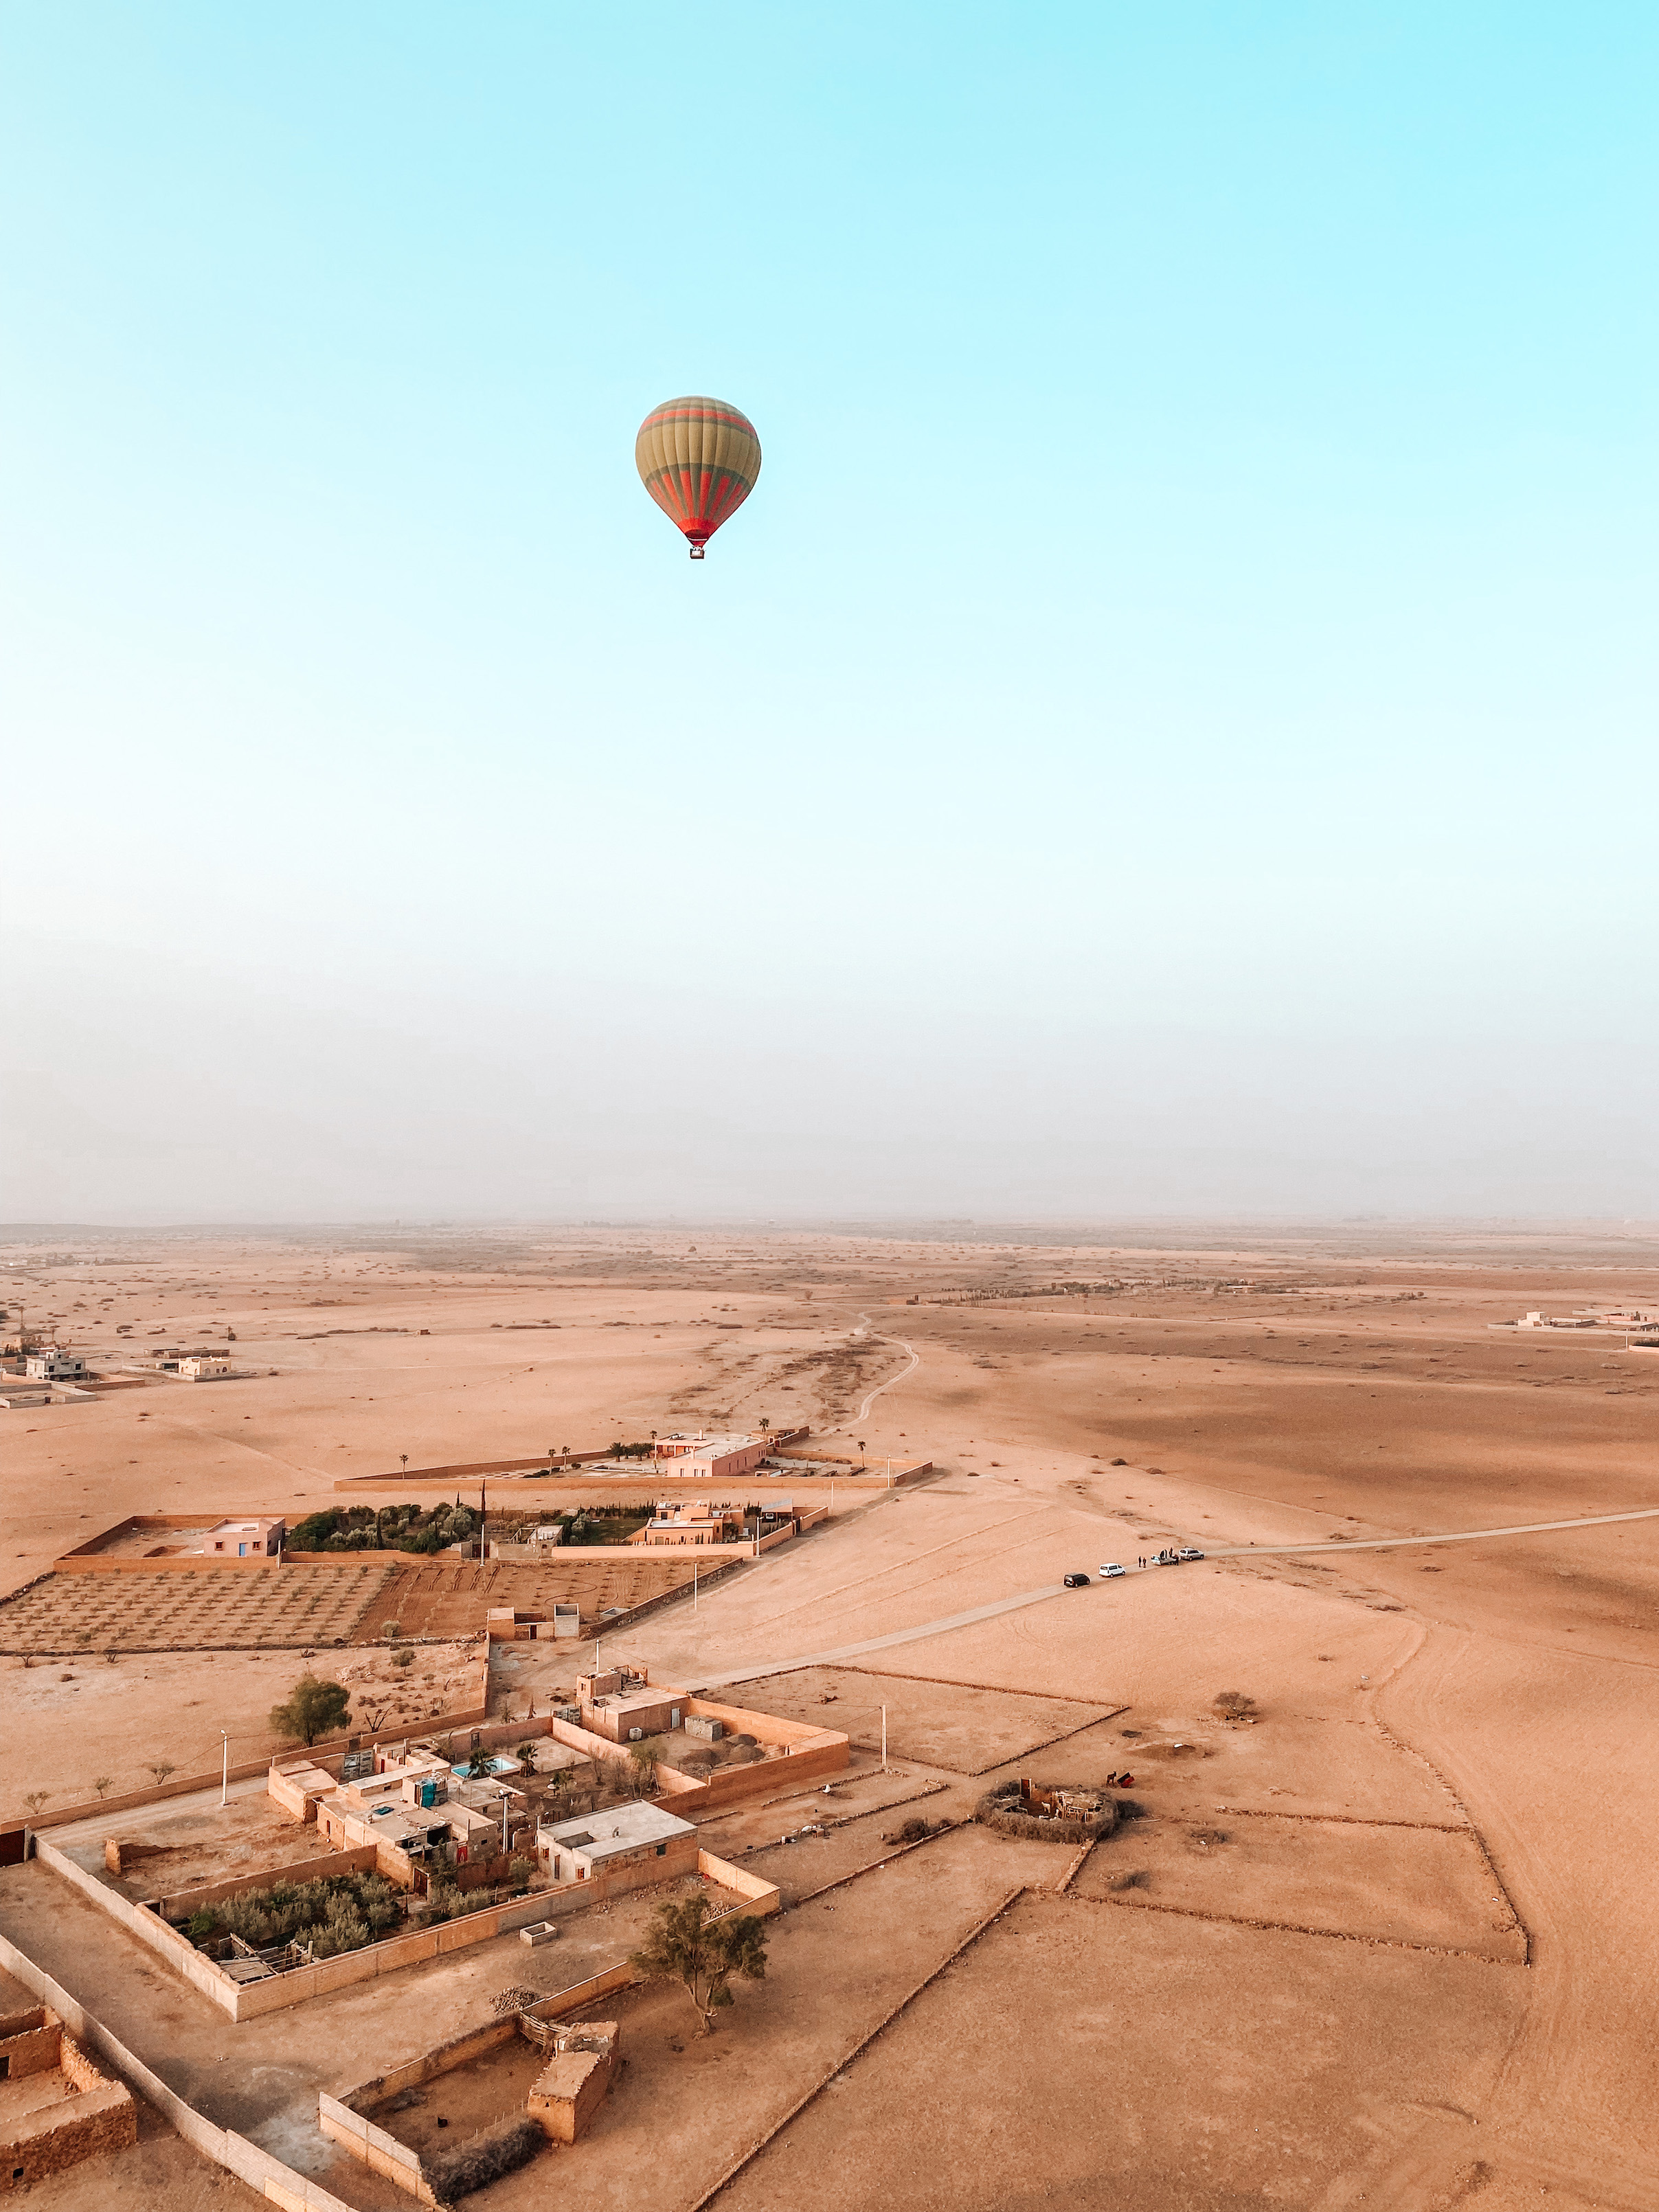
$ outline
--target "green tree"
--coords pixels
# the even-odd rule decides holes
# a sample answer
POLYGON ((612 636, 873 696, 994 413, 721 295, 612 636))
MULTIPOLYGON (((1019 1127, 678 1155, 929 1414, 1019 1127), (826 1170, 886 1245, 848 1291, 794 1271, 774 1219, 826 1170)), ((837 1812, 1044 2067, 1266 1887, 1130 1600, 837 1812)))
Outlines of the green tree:
POLYGON ((308 1672, 299 1680, 286 1703, 274 1707, 268 1717, 272 1732, 285 1738, 301 1738, 309 1748, 320 1736, 337 1731, 346 1721, 350 1695, 341 1683, 320 1680, 308 1672))
POLYGON ((630 1962, 647 1976, 681 1980, 686 1989, 706 2033, 713 2033, 714 2013, 735 2002, 729 1984, 736 1974, 754 1981, 764 1978, 767 1956, 761 1919, 747 1914, 710 1922, 708 1900, 697 1894, 679 1904, 665 1903, 657 1908, 645 1942, 630 1962))

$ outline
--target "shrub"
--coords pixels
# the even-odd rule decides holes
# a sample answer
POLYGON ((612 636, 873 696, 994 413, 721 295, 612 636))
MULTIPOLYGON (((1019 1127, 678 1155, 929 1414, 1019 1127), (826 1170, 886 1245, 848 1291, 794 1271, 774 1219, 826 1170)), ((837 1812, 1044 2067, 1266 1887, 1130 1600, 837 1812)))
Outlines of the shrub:
POLYGON ((548 2140, 538 2124, 526 2116, 518 2114, 486 2129, 452 2151, 428 2157, 422 2162, 435 2196, 441 2201, 452 2200, 476 2191, 527 2164, 548 2140))
POLYGON ((267 1887, 243 1892, 193 1917, 184 1927, 191 1942, 199 1945, 223 1929, 258 1949, 294 1940, 307 1943, 322 1958, 363 1948, 393 1929, 402 1916, 398 1893, 384 1877, 371 1872, 357 1872, 296 1884, 277 1881, 267 1887))
POLYGON ((1247 1694, 1235 1690, 1228 1690, 1218 1692, 1213 1701, 1213 1709, 1224 1721, 1239 1722, 1254 1719, 1257 1714, 1255 1701, 1247 1694))

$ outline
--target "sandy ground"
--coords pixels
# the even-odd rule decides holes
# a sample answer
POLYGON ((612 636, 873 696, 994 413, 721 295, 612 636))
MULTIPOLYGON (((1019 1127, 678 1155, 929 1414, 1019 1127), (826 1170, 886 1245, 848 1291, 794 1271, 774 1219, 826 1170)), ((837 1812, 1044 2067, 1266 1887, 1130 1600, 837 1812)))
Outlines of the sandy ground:
MULTIPOLYGON (((856 1788, 959 1819, 985 1784, 977 1766, 1085 1781, 1131 1765, 1142 1808, 1055 1893, 1066 1855, 960 1831, 882 1863, 889 1814, 786 1845, 812 1800, 711 1822, 709 1840, 805 1898, 824 1881, 855 1878, 775 1923, 773 1971, 706 2043, 665 1990, 623 2001, 628 2072, 590 2138, 472 2200, 489 2212, 559 2193, 574 2206, 684 2205, 811 2089, 1018 1884, 1018 1902, 831 2080, 732 2183, 730 2204, 1153 2207, 1601 2207, 1645 2212, 1659 2199, 1659 2136, 1649 2059, 1659 1936, 1646 1867, 1659 1796, 1647 1710, 1659 1650, 1659 1522, 1437 1548, 1225 1561, 1126 1577, 819 1673, 753 1680, 742 1696, 849 1729, 862 1747, 889 1705, 890 1776, 861 1747, 856 1788), (1226 1687, 1258 1701, 1257 1727, 1224 1727, 1212 1702, 1226 1687), (1070 1731, 1034 1734, 1048 1700, 1070 1731)), ((1205 1547, 1449 1530, 1654 1505, 1659 1358, 1609 1334, 1495 1332, 1522 1310, 1659 1299, 1659 1250, 1634 1234, 1422 1233, 1360 1227, 1224 1244, 676 1232, 212 1240, 125 1238, 5 1251, 13 1298, 81 1347, 234 1337, 254 1380, 125 1391, 100 1403, 0 1414, 10 1475, 1 1535, 12 1586, 126 1512, 331 1504, 337 1479, 430 1465, 719 1420, 807 1419, 872 1452, 933 1455, 940 1478, 919 1490, 840 1499, 833 1523, 634 1632, 628 1652, 680 1682, 789 1661, 942 1618, 1181 1540, 1205 1547)), ((253 1743, 284 1655, 246 1652, 3 1668, 5 1799, 162 1755, 216 1758, 222 1726, 253 1743)), ((514 1686, 532 1694, 574 1671, 568 1654, 514 1657, 514 1686)), ((375 2018, 362 1996, 340 2008, 356 2044, 375 2018)))

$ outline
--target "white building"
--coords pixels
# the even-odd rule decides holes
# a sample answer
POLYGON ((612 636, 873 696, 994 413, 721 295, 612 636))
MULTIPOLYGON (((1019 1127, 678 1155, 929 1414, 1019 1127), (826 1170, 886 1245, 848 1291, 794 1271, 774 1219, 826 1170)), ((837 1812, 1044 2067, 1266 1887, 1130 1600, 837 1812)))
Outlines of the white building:
POLYGON ((727 1480, 747 1475, 762 1464, 770 1444, 766 1435, 735 1434, 708 1435, 700 1432, 696 1435, 676 1434, 656 1441, 653 1458, 664 1473, 708 1481, 727 1480))
POLYGON ((630 1872, 629 1887, 638 1880, 655 1881, 696 1867, 697 1831, 696 1827, 644 1800, 540 1827, 538 1833, 538 1853, 556 1882, 583 1881, 600 1874, 615 1875, 625 1868, 630 1872))
POLYGON ((55 1346, 46 1346, 27 1355, 25 1363, 25 1372, 30 1379, 54 1382, 76 1382, 85 1379, 87 1372, 85 1358, 55 1346))

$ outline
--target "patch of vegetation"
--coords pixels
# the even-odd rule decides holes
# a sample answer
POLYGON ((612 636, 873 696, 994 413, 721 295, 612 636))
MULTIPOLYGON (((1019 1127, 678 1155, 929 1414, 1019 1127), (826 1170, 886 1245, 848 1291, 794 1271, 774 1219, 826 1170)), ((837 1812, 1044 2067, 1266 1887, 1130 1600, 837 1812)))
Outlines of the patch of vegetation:
POLYGON ((1226 1690, 1218 1693, 1213 1701, 1213 1710, 1224 1721, 1236 1723, 1255 1721, 1258 1717, 1258 1709, 1253 1698, 1237 1690, 1226 1690))
POLYGON ((657 1509, 654 1501, 638 1504, 595 1504, 551 1516, 565 1528, 565 1542, 574 1545, 607 1545, 625 1543, 653 1516, 657 1509))
POLYGON ((934 1832, 933 1826, 925 1817, 913 1817, 906 1820, 889 1839, 902 1844, 910 1844, 925 1840, 934 1832))
MULTIPOLYGON (((477 1537, 481 1524, 478 1511, 468 1505, 442 1502, 429 1508, 413 1503, 376 1509, 365 1506, 325 1509, 303 1517, 289 1532, 288 1547, 291 1551, 332 1553, 388 1549, 426 1557, 477 1537)), ((388 1623, 386 1633, 397 1632, 388 1623)))
POLYGON ((258 1950, 292 1941, 306 1944, 318 1959, 350 1952, 380 1939, 401 1921, 402 1907, 398 1894, 384 1877, 372 1872, 351 1872, 297 1884, 277 1881, 268 1887, 247 1891, 203 1909, 184 1924, 184 1932, 198 1949, 233 1934, 258 1950))
POLYGON ((480 2189, 529 2163, 548 2141, 538 2124, 526 2115, 514 2115, 480 2132, 453 2150, 426 2157, 422 2163, 434 2192, 441 2202, 450 2202, 480 2189))
POLYGON ((338 1731, 346 1721, 350 1695, 342 1684, 307 1674, 301 1678, 286 1702, 271 1709, 268 1720, 273 1734, 292 1740, 301 1739, 309 1748, 320 1736, 338 1731))

